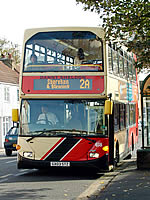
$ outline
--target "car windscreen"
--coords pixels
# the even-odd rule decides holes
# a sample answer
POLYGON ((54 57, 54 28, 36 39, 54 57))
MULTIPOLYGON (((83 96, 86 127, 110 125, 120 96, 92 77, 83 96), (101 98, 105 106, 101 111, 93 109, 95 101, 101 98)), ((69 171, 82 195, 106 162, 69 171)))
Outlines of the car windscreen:
POLYGON ((18 128, 14 127, 10 129, 8 133, 8 135, 18 135, 18 128))

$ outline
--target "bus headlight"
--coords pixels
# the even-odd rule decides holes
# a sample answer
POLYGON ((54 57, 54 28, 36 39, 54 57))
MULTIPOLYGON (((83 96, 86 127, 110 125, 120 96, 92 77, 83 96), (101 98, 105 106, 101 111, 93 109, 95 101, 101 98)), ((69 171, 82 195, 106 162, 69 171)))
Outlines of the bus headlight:
POLYGON ((33 153, 31 152, 23 152, 23 156, 26 157, 32 157, 33 155, 33 153))
POLYGON ((92 158, 99 158, 99 153, 95 153, 97 152, 93 153, 89 153, 89 157, 92 158))

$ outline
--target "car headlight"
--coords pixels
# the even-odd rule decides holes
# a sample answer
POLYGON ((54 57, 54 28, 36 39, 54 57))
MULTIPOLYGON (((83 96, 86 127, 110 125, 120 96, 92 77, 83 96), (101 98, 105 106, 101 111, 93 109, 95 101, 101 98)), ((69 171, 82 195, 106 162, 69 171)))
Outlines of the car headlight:
POLYGON ((33 155, 33 153, 31 152, 23 152, 23 156, 26 157, 32 157, 33 155))
POLYGON ((98 153, 94 152, 96 153, 91 153, 90 152, 89 157, 94 158, 99 158, 99 153, 98 153))

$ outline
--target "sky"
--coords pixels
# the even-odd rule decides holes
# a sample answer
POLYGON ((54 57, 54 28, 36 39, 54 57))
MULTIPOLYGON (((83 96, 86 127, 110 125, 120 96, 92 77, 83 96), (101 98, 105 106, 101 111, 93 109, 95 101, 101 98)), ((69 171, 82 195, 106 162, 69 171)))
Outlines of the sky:
POLYGON ((99 26, 101 22, 98 14, 83 10, 83 5, 81 4, 77 5, 75 0, 0 0, 0 9, 1 7, 0 16, 1 20, 0 25, 0 38, 4 38, 12 42, 21 46, 23 41, 24 30, 30 28, 35 28, 65 26, 99 26))

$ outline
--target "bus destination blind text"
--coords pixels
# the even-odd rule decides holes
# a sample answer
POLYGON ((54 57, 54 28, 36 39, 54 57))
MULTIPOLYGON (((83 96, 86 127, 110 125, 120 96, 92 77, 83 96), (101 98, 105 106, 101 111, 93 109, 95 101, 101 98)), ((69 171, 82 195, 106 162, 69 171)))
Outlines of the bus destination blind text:
POLYGON ((92 90, 92 79, 85 79, 81 78, 83 79, 34 79, 34 90, 92 90))

